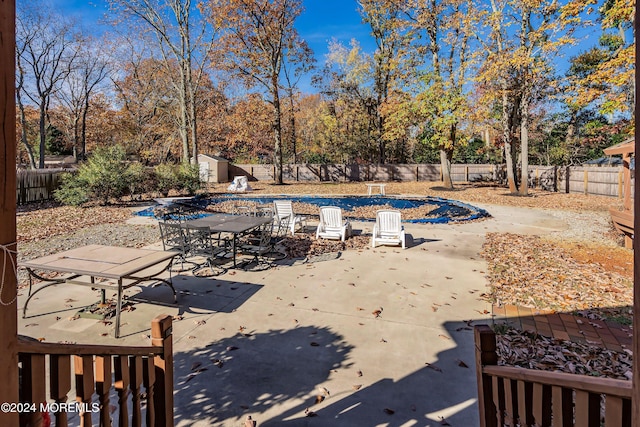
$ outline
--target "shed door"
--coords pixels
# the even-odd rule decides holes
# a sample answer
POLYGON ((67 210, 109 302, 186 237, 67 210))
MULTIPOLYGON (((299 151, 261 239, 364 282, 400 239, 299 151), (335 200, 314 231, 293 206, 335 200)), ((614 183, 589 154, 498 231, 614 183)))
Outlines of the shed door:
POLYGON ((200 181, 203 182, 208 182, 209 176, 209 170, 210 166, 208 162, 199 162, 199 173, 200 181))

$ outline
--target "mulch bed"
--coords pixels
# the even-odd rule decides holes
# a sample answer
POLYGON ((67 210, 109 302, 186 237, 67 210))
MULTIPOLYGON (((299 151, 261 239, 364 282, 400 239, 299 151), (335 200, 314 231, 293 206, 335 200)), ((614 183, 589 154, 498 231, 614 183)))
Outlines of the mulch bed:
POLYGON ((308 234, 295 234, 297 235, 285 237, 280 243, 289 258, 301 258, 312 257, 328 253, 333 253, 348 250, 360 250, 370 247, 371 236, 363 235, 352 236, 344 241, 324 239, 315 240, 315 237, 308 234))

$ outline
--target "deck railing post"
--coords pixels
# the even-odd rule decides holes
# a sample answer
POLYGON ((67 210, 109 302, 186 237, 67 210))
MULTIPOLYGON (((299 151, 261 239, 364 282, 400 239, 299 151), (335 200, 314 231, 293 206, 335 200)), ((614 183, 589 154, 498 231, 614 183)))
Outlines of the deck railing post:
POLYGON ((24 411, 20 414, 21 421, 27 425, 33 427, 39 427, 43 426, 43 421, 42 416, 39 410, 41 404, 46 402, 46 388, 45 383, 46 379, 45 362, 45 356, 38 354, 22 354, 18 357, 22 363, 22 383, 20 400, 25 403, 33 404, 36 410, 24 411))
POLYGON ((154 405, 157 411, 156 416, 156 425, 161 426, 173 426, 174 413, 173 402, 173 359, 172 326, 172 317, 166 314, 155 317, 152 322, 152 346, 163 348, 162 356, 157 356, 153 359, 156 370, 156 385, 154 395, 155 400, 154 405))
POLYGON ((491 377, 487 376, 482 373, 482 367, 488 365, 497 365, 496 340, 496 336, 492 329, 487 325, 476 325, 474 329, 476 364, 477 383, 478 389, 478 401, 480 424, 481 427, 497 427, 496 408, 493 402, 493 387, 491 377))
MULTIPOLYGON (((50 397, 57 403, 66 403, 68 399, 68 394, 71 389, 71 359, 69 355, 50 355, 49 358, 50 366, 49 370, 50 380, 50 397)), ((63 426, 67 425, 68 419, 67 411, 57 411, 55 414, 55 420, 56 426, 63 426)))
POLYGON ((100 408, 100 413, 99 417, 101 426, 108 426, 111 422, 110 399, 109 394, 112 384, 112 356, 97 356, 95 359, 95 369, 96 391, 100 408))
POLYGON ((92 425, 92 420, 91 411, 84 410, 90 408, 90 407, 95 389, 94 374, 94 357, 91 355, 85 355, 79 356, 75 355, 74 358, 75 385, 76 389, 76 401, 83 405, 83 411, 80 412, 80 427, 87 427, 92 425))

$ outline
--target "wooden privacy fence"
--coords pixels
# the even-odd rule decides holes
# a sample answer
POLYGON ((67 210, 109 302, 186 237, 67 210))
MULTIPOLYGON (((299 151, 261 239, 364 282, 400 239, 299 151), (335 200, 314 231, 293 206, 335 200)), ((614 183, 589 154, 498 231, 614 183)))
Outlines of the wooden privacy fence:
MULTIPOLYGON (((568 166, 564 167, 552 166, 531 166, 529 171, 530 185, 535 188, 540 188, 549 191, 553 191, 569 193, 578 193, 596 195, 612 196, 622 198, 624 194, 623 178, 624 174, 622 166, 609 167, 587 166, 568 166)), ((632 187, 631 194, 633 194, 634 183, 632 179, 632 187)))
MULTIPOLYGON (((283 165, 283 177, 286 181, 309 182, 320 182, 331 181, 335 182, 364 181, 437 181, 442 179, 441 170, 439 164, 302 164, 283 165)), ((491 164, 453 164, 451 174, 454 182, 483 181, 490 181, 496 179, 496 166, 491 164)), ((235 164, 230 166, 229 172, 230 178, 237 175, 245 175, 257 180, 274 180, 275 174, 275 166, 268 164, 235 164)))
POLYGON ((488 325, 477 325, 475 329, 476 365, 478 392, 478 402, 481 427, 523 426, 586 427, 622 427, 631 426, 631 403, 632 385, 631 381, 619 380, 564 373, 535 370, 516 367, 497 366, 496 339, 495 334, 488 325))
POLYGON ((152 346, 141 347, 45 343, 19 337, 18 345, 19 361, 21 365, 19 411, 21 415, 21 425, 40 427, 50 411, 54 413, 56 426, 66 427, 68 423, 68 412, 77 410, 80 414, 80 425, 85 427, 94 425, 107 426, 173 426, 173 373, 172 318, 167 315, 161 315, 152 320, 152 346), (72 380, 75 387, 75 398, 70 402, 66 402, 72 389, 72 380), (111 423, 112 406, 116 406, 118 419, 111 423), (143 421, 143 393, 147 395, 143 421))
POLYGON ((18 170, 16 183, 17 191, 17 204, 19 205, 37 201, 48 200, 53 199, 53 194, 60 184, 61 176, 67 170, 61 169, 44 169, 40 170, 18 170))
MULTIPOLYGON (((351 164, 294 164, 283 166, 284 181, 300 182, 419 181, 437 182, 442 179, 440 164, 387 164, 383 165, 369 164, 363 165, 351 164)), ((529 174, 530 187, 559 192, 623 197, 623 166, 611 167, 594 167, 571 166, 564 167, 535 165, 530 167, 529 174)), ((53 199, 53 194, 60 184, 61 174, 69 171, 62 169, 46 169, 42 170, 19 170, 17 174, 17 201, 19 205, 37 201, 53 199)), ((503 165, 483 164, 453 164, 451 174, 454 183, 482 181, 504 183, 506 178, 503 165)), ((275 166, 267 164, 231 164, 229 168, 229 179, 239 175, 248 176, 251 180, 266 181, 273 181, 275 176, 275 166)), ((635 188, 632 182, 631 195, 635 188)))
MULTIPOLYGON (((283 177, 285 181, 306 182, 395 181, 427 181, 436 182, 442 179, 440 164, 387 164, 383 165, 313 164, 297 164, 283 166, 283 177)), ((529 183, 531 188, 537 188, 549 191, 623 197, 623 166, 610 167, 556 166, 533 166, 529 168, 529 183)), ((483 164, 453 164, 451 173, 453 182, 470 182, 479 181, 506 182, 506 174, 503 165, 483 164)), ((275 166, 267 164, 237 164, 229 166, 229 178, 239 175, 244 175, 254 180, 263 181, 273 181, 275 176, 275 166)))

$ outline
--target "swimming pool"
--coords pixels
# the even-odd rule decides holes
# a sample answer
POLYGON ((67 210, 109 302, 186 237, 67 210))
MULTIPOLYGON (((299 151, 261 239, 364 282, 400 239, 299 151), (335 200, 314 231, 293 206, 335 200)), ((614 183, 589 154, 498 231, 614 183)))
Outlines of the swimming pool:
MULTIPOLYGON (((459 201, 429 196, 419 197, 367 196, 311 196, 289 195, 255 196, 244 194, 240 195, 230 195, 207 198, 195 198, 189 202, 189 205, 204 209, 208 206, 224 202, 234 202, 248 201, 263 205, 272 204, 274 200, 286 200, 318 206, 338 206, 344 211, 344 216, 355 220, 370 221, 374 219, 349 215, 353 210, 361 207, 386 205, 394 209, 408 209, 424 207, 428 205, 432 207, 427 217, 414 219, 404 219, 403 222, 414 223, 444 223, 474 220, 489 217, 489 213, 482 209, 459 201)), ((153 217, 156 206, 137 212, 137 215, 153 217)))

